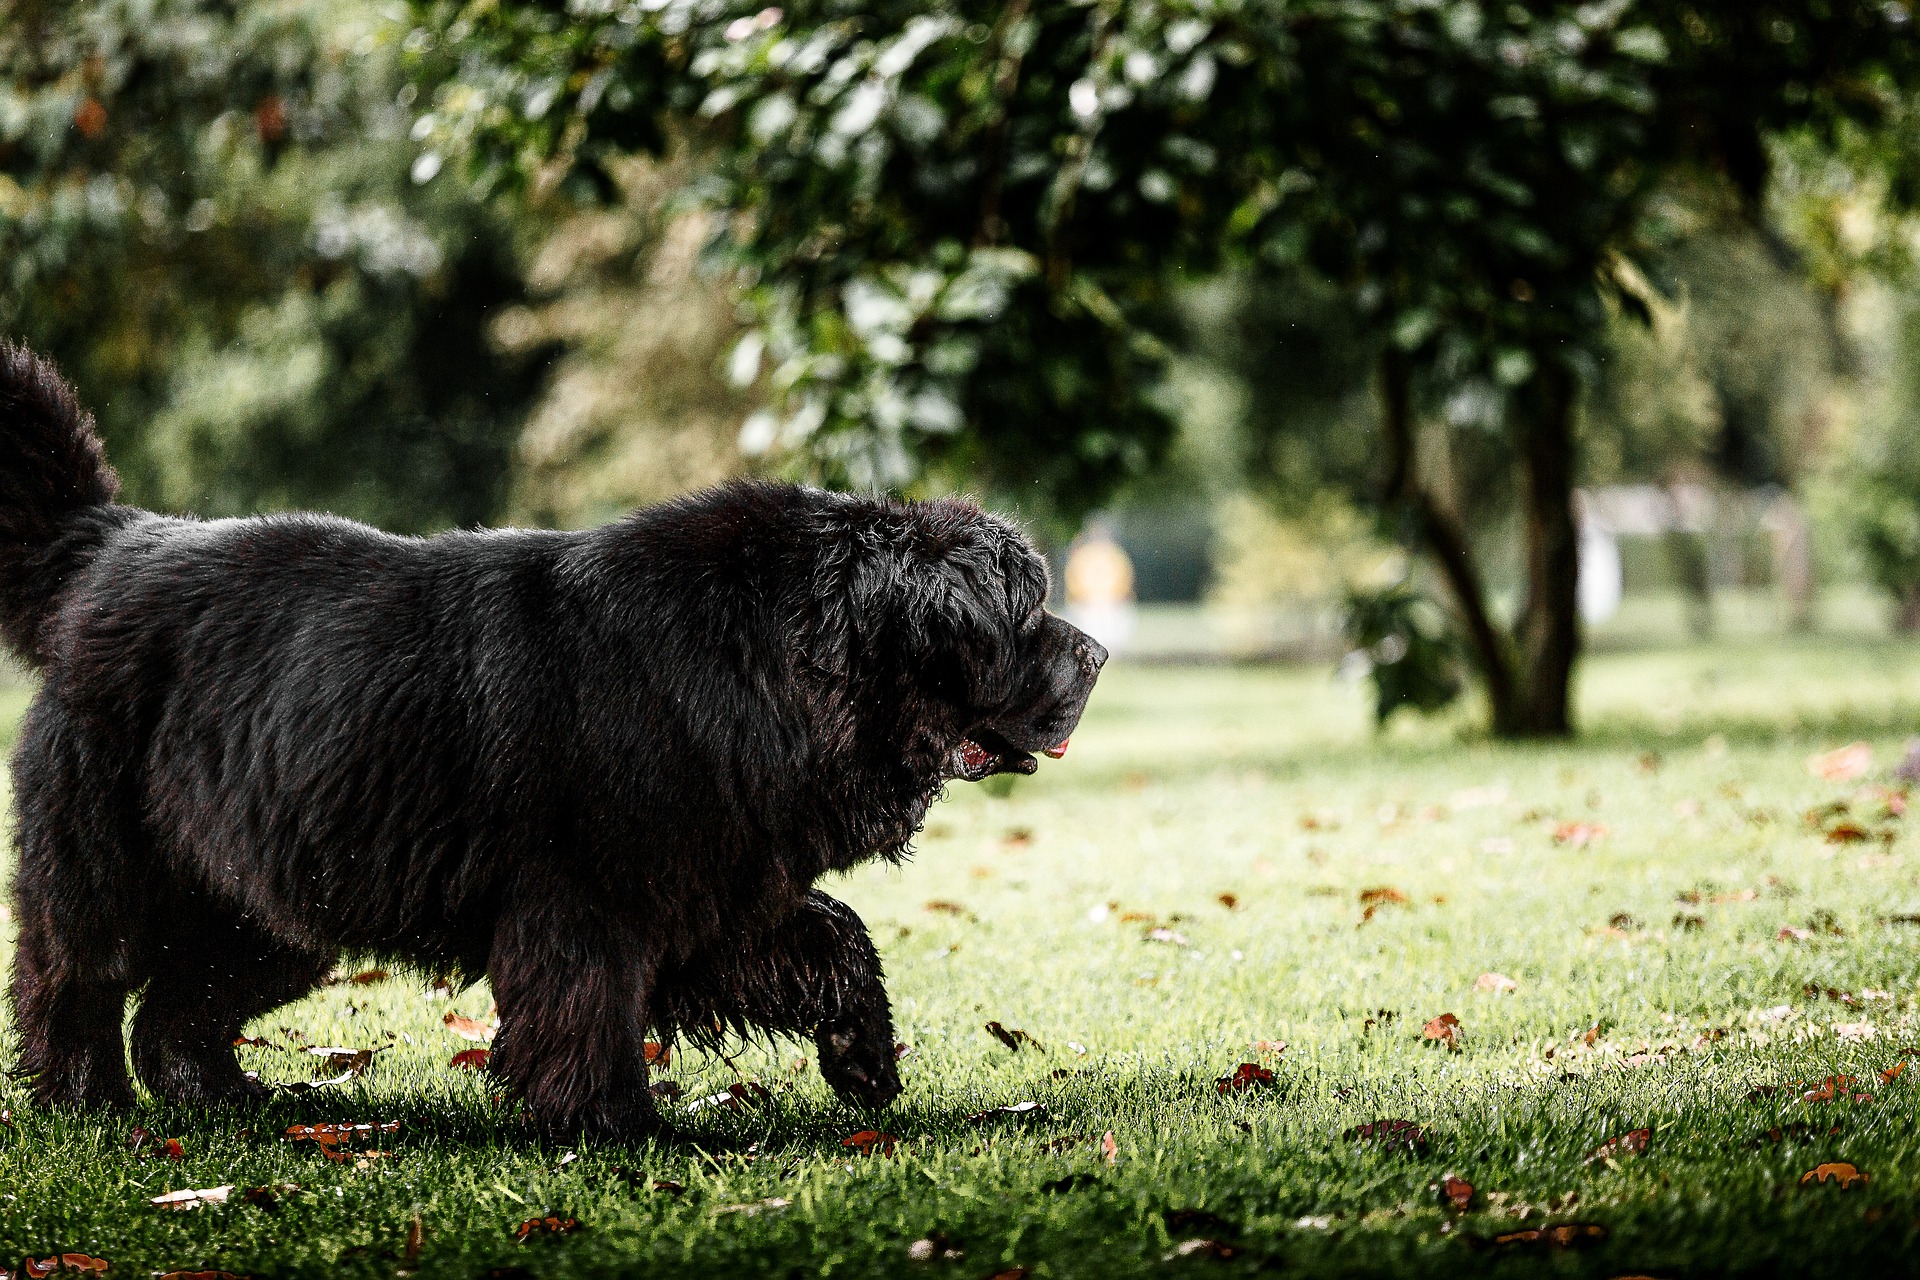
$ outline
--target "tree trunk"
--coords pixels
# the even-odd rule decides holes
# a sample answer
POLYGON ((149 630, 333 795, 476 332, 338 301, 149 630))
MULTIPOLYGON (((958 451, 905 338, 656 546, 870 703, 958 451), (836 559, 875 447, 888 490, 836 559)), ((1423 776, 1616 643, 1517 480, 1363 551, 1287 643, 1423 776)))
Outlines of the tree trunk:
POLYGON ((1516 695, 1511 718, 1493 725, 1497 735, 1515 737, 1565 736, 1572 733, 1571 678, 1582 645, 1578 607, 1578 535, 1573 509, 1575 454, 1572 425, 1576 387, 1571 372, 1544 358, 1534 379, 1517 397, 1515 430, 1523 475, 1527 596, 1516 626, 1516 695))
POLYGON ((1421 482, 1417 472, 1417 451, 1407 363, 1403 354, 1389 348, 1382 361, 1383 432, 1387 449, 1388 468, 1384 487, 1387 504, 1399 508, 1412 525, 1414 535, 1441 572, 1467 635, 1486 691, 1496 731, 1514 716, 1515 685, 1510 646, 1494 621, 1466 533, 1450 510, 1441 505, 1421 482))
POLYGON ((1895 629, 1898 634, 1909 636, 1920 633, 1920 587, 1909 587, 1900 594, 1898 611, 1895 620, 1895 629))

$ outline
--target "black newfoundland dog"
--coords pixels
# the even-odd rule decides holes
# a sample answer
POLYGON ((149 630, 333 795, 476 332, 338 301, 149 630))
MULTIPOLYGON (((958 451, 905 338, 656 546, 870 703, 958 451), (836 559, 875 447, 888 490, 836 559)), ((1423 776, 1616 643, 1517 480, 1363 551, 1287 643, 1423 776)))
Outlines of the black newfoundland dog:
POLYGON ((22 348, 0 344, 0 636, 43 676, 15 754, 18 949, 12 993, 24 1072, 42 1103, 130 1103, 123 1011, 133 992, 132 1069, 154 1094, 177 1101, 241 1100, 262 1091, 239 1071, 231 1046, 245 1022, 313 989, 345 949, 490 978, 501 1018, 491 1062, 549 1135, 631 1138, 659 1131, 643 1051, 648 1032, 712 1041, 727 1031, 813 1035, 823 1076, 843 1099, 881 1106, 901 1091, 881 966, 860 919, 813 882, 871 858, 898 860, 945 783, 1035 768, 1035 754, 1062 752, 1107 654, 1095 641, 1045 611, 1045 565, 1015 529, 964 501, 888 502, 772 484, 734 484, 585 532, 485 531, 406 539, 319 514, 201 522, 115 504, 116 481, 76 397, 49 366, 22 348))

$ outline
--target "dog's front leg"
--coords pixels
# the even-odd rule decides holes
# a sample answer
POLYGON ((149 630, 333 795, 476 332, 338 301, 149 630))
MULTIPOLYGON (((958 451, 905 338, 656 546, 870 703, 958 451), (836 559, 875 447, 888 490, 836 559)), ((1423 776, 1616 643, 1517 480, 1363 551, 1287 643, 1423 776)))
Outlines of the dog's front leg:
POLYGON ((635 934, 587 901, 548 892, 540 901, 513 907, 497 924, 488 970, 501 1018, 489 1066, 525 1101, 543 1135, 554 1140, 640 1140, 665 1130, 649 1090, 643 1043, 655 965, 635 934))
POLYGON ((865 927, 851 908, 825 894, 811 890, 798 909, 774 925, 747 936, 709 945, 680 967, 661 985, 660 1004, 662 1025, 689 1028, 729 1022, 787 1034, 812 1035, 816 1044, 822 1076, 843 1100, 874 1108, 891 1102, 902 1090, 896 1063, 894 1032, 881 964, 865 927))

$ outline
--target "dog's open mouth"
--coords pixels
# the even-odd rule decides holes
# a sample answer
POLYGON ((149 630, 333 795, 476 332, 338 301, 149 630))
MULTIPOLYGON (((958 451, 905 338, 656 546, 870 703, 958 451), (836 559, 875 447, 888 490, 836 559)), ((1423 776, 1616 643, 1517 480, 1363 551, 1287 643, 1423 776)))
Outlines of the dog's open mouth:
MULTIPOLYGON (((964 739, 954 752, 953 767, 954 776, 969 782, 977 782, 999 773, 1033 774, 1038 769, 1037 758, 1031 753, 1014 747, 991 730, 977 730, 974 737, 964 739)), ((1069 738, 1042 749, 1042 754, 1054 759, 1062 758, 1068 752, 1069 738)))

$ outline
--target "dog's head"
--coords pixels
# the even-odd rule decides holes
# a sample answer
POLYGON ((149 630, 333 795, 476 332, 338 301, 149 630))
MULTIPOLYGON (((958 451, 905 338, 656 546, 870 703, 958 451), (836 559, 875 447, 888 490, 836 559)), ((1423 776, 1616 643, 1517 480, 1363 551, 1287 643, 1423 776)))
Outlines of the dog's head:
POLYGON ((836 536, 822 541, 818 597, 828 606, 828 624, 819 631, 826 654, 871 695, 884 689, 897 693, 899 702, 881 710, 911 755, 930 760, 936 779, 977 781, 1000 772, 1033 773, 1039 755, 1062 756, 1108 654, 1097 641, 1045 609, 1049 583, 1045 562, 1014 526, 959 498, 908 504, 849 503, 835 514, 836 536))

